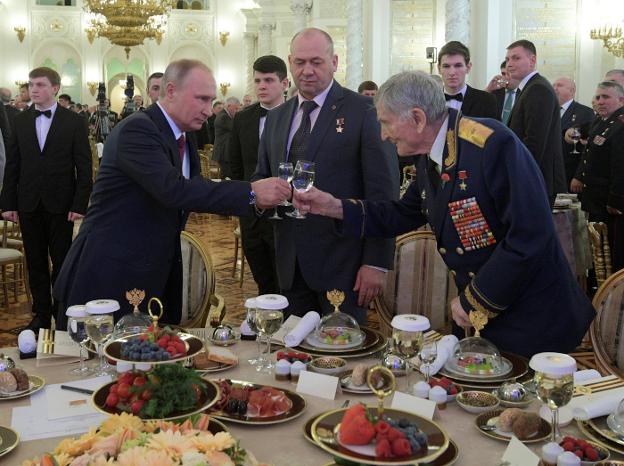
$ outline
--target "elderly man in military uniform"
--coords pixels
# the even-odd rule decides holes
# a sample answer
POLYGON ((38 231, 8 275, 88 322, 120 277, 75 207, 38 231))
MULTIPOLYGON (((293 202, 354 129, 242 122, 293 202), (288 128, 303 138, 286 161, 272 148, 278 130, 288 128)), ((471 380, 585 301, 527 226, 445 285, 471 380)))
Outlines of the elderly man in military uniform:
POLYGON ((587 145, 576 173, 570 184, 570 190, 580 195, 582 209, 588 213, 589 221, 603 222, 608 225, 612 259, 612 267, 614 272, 624 267, 624 179, 624 88, 616 81, 604 81, 598 85, 594 99, 599 118, 590 130, 587 145))
POLYGON ((544 351, 570 352, 579 344, 595 314, 590 302, 578 286, 567 263, 554 227, 544 180, 534 159, 514 133, 496 120, 464 117, 453 109, 446 109, 444 97, 438 84, 423 72, 402 72, 390 78, 379 90, 375 100, 383 138, 396 144, 399 155, 429 154, 418 158, 417 178, 400 201, 341 200, 314 188, 307 193, 295 193, 295 205, 304 211, 340 219, 336 227, 346 236, 394 236, 416 229, 428 222, 436 235, 440 253, 454 276, 460 295, 451 302, 455 333, 464 334, 459 327, 486 326, 480 334, 502 349, 527 356, 544 351))

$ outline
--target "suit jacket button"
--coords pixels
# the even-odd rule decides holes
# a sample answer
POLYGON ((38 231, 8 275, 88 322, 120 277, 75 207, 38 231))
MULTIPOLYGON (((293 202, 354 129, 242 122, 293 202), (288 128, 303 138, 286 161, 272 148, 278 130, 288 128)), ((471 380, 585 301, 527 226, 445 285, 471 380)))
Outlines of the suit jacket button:
POLYGON ((460 247, 457 247, 456 249, 456 253, 459 255, 463 255, 464 254, 464 250, 460 247))
POLYGON ((469 272, 468 275, 470 278, 474 278, 475 277, 475 273, 473 272, 469 272))
POLYGON ((446 254, 446 252, 447 252, 445 248, 441 247, 439 249, 439 253, 442 255, 446 254))

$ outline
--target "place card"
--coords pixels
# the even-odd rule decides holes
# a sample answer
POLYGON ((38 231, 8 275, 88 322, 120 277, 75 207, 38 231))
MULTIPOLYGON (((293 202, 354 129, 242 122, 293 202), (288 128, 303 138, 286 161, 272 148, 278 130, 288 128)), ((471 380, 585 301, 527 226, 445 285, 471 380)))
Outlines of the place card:
POLYGON ((508 466, 539 466, 540 458, 534 453, 516 437, 512 436, 507 448, 501 459, 501 464, 508 466))
POLYGON ((79 361, 80 349, 79 345, 72 340, 67 332, 47 329, 40 329, 37 341, 37 348, 36 363, 37 367, 44 366, 62 365, 74 362, 79 361))
POLYGON ((337 389, 340 378, 336 377, 309 371, 300 371, 296 392, 331 400, 335 399, 337 389))
POLYGON ((395 391, 390 408, 410 412, 424 417, 428 419, 432 420, 435 412, 436 404, 434 401, 413 396, 402 392, 395 391))

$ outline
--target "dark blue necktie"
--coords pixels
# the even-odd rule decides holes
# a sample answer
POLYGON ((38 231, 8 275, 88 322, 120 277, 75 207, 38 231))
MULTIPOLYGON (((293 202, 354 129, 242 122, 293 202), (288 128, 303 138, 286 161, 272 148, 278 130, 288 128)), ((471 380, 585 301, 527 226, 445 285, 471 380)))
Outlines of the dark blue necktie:
POLYGON ((311 130, 311 125, 310 114, 318 105, 313 101, 305 101, 301 104, 303 113, 300 125, 293 137, 290 148, 288 160, 294 163, 299 160, 304 159, 311 130))

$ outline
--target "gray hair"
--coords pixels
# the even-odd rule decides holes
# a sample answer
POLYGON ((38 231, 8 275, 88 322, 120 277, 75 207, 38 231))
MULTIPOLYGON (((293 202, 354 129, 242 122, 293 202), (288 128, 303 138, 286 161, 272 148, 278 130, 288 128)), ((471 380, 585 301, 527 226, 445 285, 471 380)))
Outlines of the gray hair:
POLYGON ((614 89, 617 94, 621 97, 624 97, 624 87, 617 82, 613 81, 604 81, 599 83, 597 87, 601 89, 614 89))
POLYGON ((163 99, 166 95, 166 87, 169 82, 171 82, 179 86, 183 85, 186 78, 191 71, 196 68, 200 68, 209 73, 212 74, 212 70, 199 60, 185 59, 181 59, 172 62, 168 65, 163 75, 161 83, 160 96, 163 99))
POLYGON ((225 102, 226 105, 230 105, 235 104, 239 105, 240 103, 239 99, 236 97, 232 97, 234 96, 227 98, 225 102))
POLYGON ((434 122, 443 117, 446 111, 446 104, 442 88, 432 77, 422 71, 405 71, 390 77, 379 89, 374 99, 375 105, 382 105, 384 109, 402 118, 408 118, 412 109, 416 107, 420 108, 426 115, 428 122, 434 122))

